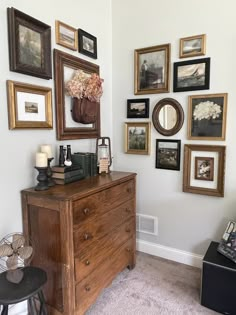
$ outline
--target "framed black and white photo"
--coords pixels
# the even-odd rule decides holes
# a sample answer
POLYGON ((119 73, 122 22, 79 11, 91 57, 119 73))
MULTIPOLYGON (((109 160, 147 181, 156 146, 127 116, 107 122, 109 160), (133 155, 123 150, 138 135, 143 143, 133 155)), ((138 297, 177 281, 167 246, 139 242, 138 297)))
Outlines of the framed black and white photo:
POLYGON ((192 57, 196 56, 205 55, 206 43, 206 35, 204 34, 200 34, 202 35, 197 35, 189 37, 181 38, 180 41, 180 46, 179 57, 182 58, 192 57))
POLYGON ((94 36, 81 29, 78 30, 78 34, 79 44, 78 42, 79 48, 79 52, 83 54, 92 58, 97 59, 97 38, 94 36))
POLYGON ((202 180, 213 181, 214 177, 214 158, 212 157, 202 157, 196 156, 195 159, 195 179, 200 180, 202 180))
POLYGON ((227 105, 227 93, 223 93, 219 94, 197 95, 189 96, 188 124, 188 139, 195 140, 225 140, 226 127, 227 105))
POLYGON ((154 46, 140 49, 136 49, 134 53, 135 59, 135 89, 134 94, 141 94, 162 93, 169 92, 169 81, 170 59, 170 44, 163 44, 165 45, 154 46))
POLYGON ((134 154, 150 154, 150 126, 151 126, 150 122, 136 122, 132 123, 125 123, 125 153, 134 154))
POLYGON ((218 246, 217 251, 225 256, 231 260, 235 263, 236 263, 236 222, 234 221, 229 221, 227 225, 226 229, 218 246))
POLYGON ((174 71, 173 92, 177 92, 200 90, 210 89, 210 58, 202 58, 198 59, 187 61, 178 62, 174 63, 174 71))
POLYGON ((128 99, 127 102, 127 118, 149 118, 149 99, 147 98, 143 98, 145 99, 128 99))
POLYGON ((181 144, 181 140, 169 140, 157 139, 156 142, 156 168, 174 170, 180 170, 180 158, 181 144))
POLYGON ((21 73, 46 79, 52 79, 51 52, 51 27, 48 25, 16 9, 12 7, 7 9, 8 17, 8 28, 10 64, 10 70, 21 73))

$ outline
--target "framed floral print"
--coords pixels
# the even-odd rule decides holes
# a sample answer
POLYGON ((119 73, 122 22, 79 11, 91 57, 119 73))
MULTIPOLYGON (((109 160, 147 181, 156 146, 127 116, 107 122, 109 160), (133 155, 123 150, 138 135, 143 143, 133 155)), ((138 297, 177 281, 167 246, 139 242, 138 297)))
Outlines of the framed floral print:
POLYGON ((134 53, 135 61, 135 94, 147 94, 162 93, 169 92, 169 82, 170 60, 170 51, 171 47, 170 44, 163 44, 165 45, 154 46, 146 48, 136 49, 134 53))
POLYGON ((217 94, 199 95, 189 96, 188 122, 188 139, 195 140, 225 140, 226 127, 227 105, 227 93, 220 93, 222 94, 217 94))
POLYGON ((226 148, 225 146, 211 145, 199 145, 185 144, 184 149, 184 153, 183 186, 183 191, 186 192, 206 195, 220 197, 224 197, 224 186, 225 164, 225 156, 226 148))

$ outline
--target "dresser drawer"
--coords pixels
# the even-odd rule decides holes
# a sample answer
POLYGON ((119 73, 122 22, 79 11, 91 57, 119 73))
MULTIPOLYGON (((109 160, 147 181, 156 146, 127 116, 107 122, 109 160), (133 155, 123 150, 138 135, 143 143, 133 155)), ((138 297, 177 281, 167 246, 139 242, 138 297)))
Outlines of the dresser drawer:
POLYGON ((89 274, 95 269, 97 268, 100 263, 104 260, 104 257, 111 256, 115 250, 119 247, 135 234, 135 220, 133 216, 129 221, 113 230, 109 235, 105 235, 102 239, 97 240, 88 247, 81 251, 79 251, 78 255, 75 259, 75 278, 77 282, 81 281, 84 278, 89 274))
POLYGON ((133 256, 132 248, 133 248, 131 238, 119 248, 112 256, 108 256, 108 258, 101 264, 87 277, 77 284, 75 289, 76 299, 76 306, 79 314, 82 314, 95 300, 101 291, 101 289, 109 285, 113 279, 115 274, 116 274, 132 263, 132 254, 133 256))
POLYGON ((104 213, 110 210, 112 205, 113 208, 118 206, 124 202, 135 197, 135 184, 134 180, 131 180, 107 189, 92 195, 88 197, 77 200, 73 202, 73 223, 76 225, 81 223, 96 216, 104 213))
POLYGON ((127 221, 129 218, 134 217, 134 199, 124 203, 118 207, 107 212, 93 220, 86 222, 82 225, 74 229, 73 237, 74 243, 74 251, 75 255, 76 255, 85 248, 87 248, 92 243, 100 239, 104 236, 108 234, 123 223, 127 221))

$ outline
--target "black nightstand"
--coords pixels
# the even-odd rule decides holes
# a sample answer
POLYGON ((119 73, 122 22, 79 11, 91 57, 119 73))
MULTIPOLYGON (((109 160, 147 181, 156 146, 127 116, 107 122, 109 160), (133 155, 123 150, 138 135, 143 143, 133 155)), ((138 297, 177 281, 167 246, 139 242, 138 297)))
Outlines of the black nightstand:
POLYGON ((46 283, 47 279, 46 273, 42 269, 34 267, 23 267, 24 277, 19 284, 9 282, 6 278, 6 272, 0 274, 0 305, 4 306, 0 315, 8 315, 8 305, 15 304, 23 301, 28 300, 29 306, 32 312, 32 314, 47 315, 47 311, 46 308, 43 294, 42 290, 42 286, 46 283), (40 306, 39 312, 37 311, 34 299, 37 297, 38 298, 40 306))
POLYGON ((226 314, 235 315, 236 313, 236 264, 221 254, 217 252, 217 248, 219 243, 212 241, 203 259, 202 275, 201 296, 201 304, 206 307, 214 310, 221 313, 226 314))

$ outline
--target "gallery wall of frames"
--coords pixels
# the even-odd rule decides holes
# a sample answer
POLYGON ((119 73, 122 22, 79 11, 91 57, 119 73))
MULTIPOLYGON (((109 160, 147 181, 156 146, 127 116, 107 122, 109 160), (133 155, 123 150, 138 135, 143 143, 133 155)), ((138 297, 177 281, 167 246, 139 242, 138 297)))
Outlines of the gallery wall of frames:
POLYGON ((134 95, 144 95, 171 92, 171 84, 174 93, 183 92, 188 92, 188 112, 184 113, 183 109, 178 100, 178 93, 175 98, 165 97, 158 102, 151 113, 149 113, 149 98, 135 98, 127 100, 127 119, 133 119, 125 122, 125 153, 134 154, 150 154, 150 134, 151 122, 157 132, 166 138, 156 138, 155 163, 155 168, 170 171, 179 171, 181 157, 183 160, 183 192, 202 194, 212 196, 224 197, 224 178, 226 145, 214 145, 214 141, 224 141, 226 137, 227 101, 228 93, 222 92, 211 94, 205 93, 194 95, 194 91, 210 90, 210 72, 211 58, 206 55, 207 49, 206 44, 207 34, 200 34, 179 39, 179 57, 181 61, 175 62, 171 65, 171 43, 148 47, 134 50, 134 95), (183 124, 186 119, 188 126, 187 140, 196 140, 196 144, 184 143, 183 158, 181 154, 181 140, 171 138, 177 135, 183 124), (198 140, 208 140, 213 142, 206 145, 198 144, 198 140), (170 82, 170 68, 173 68, 173 83, 170 82), (141 121, 144 117, 146 120, 141 121))

